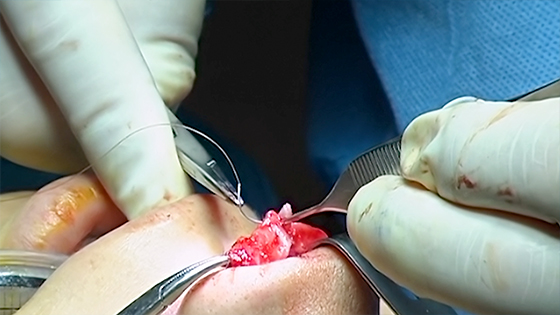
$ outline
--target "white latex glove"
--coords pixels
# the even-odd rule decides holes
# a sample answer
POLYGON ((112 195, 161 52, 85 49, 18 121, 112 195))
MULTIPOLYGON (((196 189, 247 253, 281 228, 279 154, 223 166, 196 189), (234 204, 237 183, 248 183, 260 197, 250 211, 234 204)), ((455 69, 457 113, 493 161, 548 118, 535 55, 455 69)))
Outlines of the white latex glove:
POLYGON ((103 158, 102 157, 121 140, 138 129, 155 124, 169 123, 164 105, 175 106, 190 92, 195 75, 194 63, 204 10, 205 0, 176 1, 172 0, 97 0, 15 1, 0 1, 2 24, 0 40, 0 151, 3 157, 29 167, 59 173, 78 172, 90 163, 112 198, 128 218, 133 218, 158 205, 174 201, 191 193, 192 187, 178 161, 170 127, 164 126, 150 128, 133 135, 103 158))
POLYGON ((419 296, 434 299, 479 314, 560 314, 560 230, 557 224, 560 220, 560 98, 526 102, 487 102, 470 98, 463 98, 442 109, 421 115, 410 124, 403 134, 401 160, 402 176, 383 176, 361 188, 351 202, 347 219, 349 234, 365 257, 378 269, 399 284, 408 288, 419 296))

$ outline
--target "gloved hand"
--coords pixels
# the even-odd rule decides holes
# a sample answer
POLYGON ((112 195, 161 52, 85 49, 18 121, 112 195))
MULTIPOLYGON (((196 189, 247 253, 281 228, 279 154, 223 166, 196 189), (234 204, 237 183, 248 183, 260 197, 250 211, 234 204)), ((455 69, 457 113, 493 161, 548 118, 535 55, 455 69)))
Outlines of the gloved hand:
POLYGON ((558 314, 560 307, 560 206, 560 97, 538 101, 520 102, 488 102, 471 98, 462 98, 441 109, 421 115, 410 124, 403 134, 401 160, 402 176, 383 176, 361 188, 351 202, 347 219, 349 234, 361 252, 375 267, 393 280, 421 297, 429 298, 479 314, 558 314))
POLYGON ((165 106, 177 106, 190 90, 195 76, 194 63, 204 10, 205 0, 176 1, 172 0, 105 0, 11 1, 0 1, 2 24, 0 40, 0 120, 0 151, 3 157, 25 166, 56 173, 71 173, 79 171, 91 163, 96 174, 115 202, 128 218, 133 218, 158 205, 174 201, 191 193, 192 187, 178 162, 170 126, 160 126, 146 129, 133 135, 107 154, 118 143, 128 135, 146 126, 169 123, 165 106))

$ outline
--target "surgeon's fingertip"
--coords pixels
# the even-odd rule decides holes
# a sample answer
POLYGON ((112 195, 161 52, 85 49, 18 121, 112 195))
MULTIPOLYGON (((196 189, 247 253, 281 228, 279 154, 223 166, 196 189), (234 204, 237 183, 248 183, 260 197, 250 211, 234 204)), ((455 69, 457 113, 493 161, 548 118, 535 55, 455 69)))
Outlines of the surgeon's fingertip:
POLYGON ((159 42, 148 43, 142 45, 143 54, 147 57, 146 60, 154 78, 156 86, 161 97, 168 106, 175 104, 179 104, 192 90, 196 77, 196 73, 194 67, 195 62, 192 56, 197 54, 185 50, 184 47, 163 45, 159 42))
POLYGON ((424 159, 422 154, 426 148, 437 135, 439 115, 435 112, 431 112, 422 115, 413 120, 407 127, 403 133, 401 144, 401 168, 404 177, 414 172, 418 171, 418 167, 422 172, 430 170, 429 169, 428 161, 424 159))
POLYGON ((435 189, 432 167, 433 162, 431 150, 433 149, 431 145, 438 136, 441 128, 443 117, 440 111, 433 111, 422 115, 413 120, 404 131, 401 142, 401 149, 400 164, 403 177, 410 180, 419 182, 431 190, 435 189))

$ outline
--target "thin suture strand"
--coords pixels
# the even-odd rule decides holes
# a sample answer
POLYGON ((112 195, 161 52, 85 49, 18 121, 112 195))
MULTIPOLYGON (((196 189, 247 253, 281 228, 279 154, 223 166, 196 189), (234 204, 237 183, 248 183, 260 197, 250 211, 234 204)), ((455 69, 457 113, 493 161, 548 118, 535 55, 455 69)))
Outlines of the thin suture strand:
POLYGON ((232 171, 236 181, 237 185, 236 189, 237 197, 241 201, 241 183, 240 178, 236 169, 232 161, 229 156, 221 146, 217 142, 207 135, 200 131, 186 125, 170 123, 169 125, 186 129, 197 134, 205 139, 215 146, 226 159, 232 171))
MULTIPOLYGON (((73 180, 78 176, 86 172, 91 169, 94 165, 98 163, 102 160, 125 141, 134 135, 140 132, 150 128, 161 126, 170 126, 174 124, 168 123, 160 123, 152 125, 144 126, 132 132, 119 141, 105 153, 98 158, 95 162, 91 163, 81 171, 75 174, 59 174, 65 176, 56 180, 61 182, 48 189, 42 189, 45 187, 40 187, 33 195, 44 193, 61 186, 73 180)), ((13 198, 4 199, 1 201, 8 201, 21 199, 25 197, 21 197, 17 198, 15 197, 13 198)), ((50 183, 45 184, 49 185, 50 183)))
MULTIPOLYGON (((232 161, 229 156, 223 148, 213 139, 207 135, 200 131, 188 126, 180 124, 169 124, 172 126, 183 128, 193 132, 202 137, 216 147, 217 147, 221 154, 225 157, 228 164, 231 169, 236 181, 236 190, 237 196, 236 196, 238 200, 242 200, 241 195, 241 183, 240 178, 236 169, 232 161)), ((243 216, 248 220, 252 222, 258 224, 262 222, 257 219, 251 217, 247 215, 243 209, 243 205, 239 203, 238 207, 243 216)))
MULTIPOLYGON (((138 133, 151 128, 164 126, 184 128, 202 137, 216 147, 225 158, 232 171, 237 184, 236 187, 236 191, 238 200, 241 200, 241 187, 242 187, 239 175, 230 157, 218 143, 206 134, 194 128, 182 124, 172 123, 158 123, 153 125, 144 126, 132 132, 119 141, 105 153, 95 161, 76 174, 69 175, 64 179, 57 179, 61 182, 54 186, 43 190, 40 187, 33 195, 44 193, 61 186, 73 180, 78 176, 90 170, 96 164, 105 158, 125 141, 138 133)), ((241 204, 238 207, 244 217, 250 221, 259 224, 260 220, 251 217, 246 214, 241 204)), ((4 198, 1 199, 2 202, 16 200, 30 197, 26 196, 18 196, 20 197, 4 198)))

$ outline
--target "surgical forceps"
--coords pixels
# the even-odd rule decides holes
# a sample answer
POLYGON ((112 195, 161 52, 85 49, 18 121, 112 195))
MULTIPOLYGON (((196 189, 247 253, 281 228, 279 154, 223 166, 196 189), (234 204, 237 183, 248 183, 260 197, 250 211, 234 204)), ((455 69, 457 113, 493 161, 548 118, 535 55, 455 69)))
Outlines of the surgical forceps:
MULTIPOLYGON (((215 194, 229 200, 237 206, 241 207, 245 204, 241 197, 239 180, 235 187, 223 173, 216 160, 213 158, 186 128, 204 137, 209 140, 207 136, 191 128, 184 126, 174 114, 171 110, 167 109, 170 122, 173 133, 179 160, 184 171, 194 179, 210 191, 215 194)), ((228 156, 222 151, 226 157, 228 156)))
MULTIPOLYGON (((398 136, 363 153, 351 162, 340 176, 327 196, 317 205, 296 212, 286 220, 292 222, 299 221, 310 216, 324 212, 336 212, 345 214, 350 201, 358 189, 382 175, 400 175, 400 141, 403 136, 398 136)), ((533 91, 510 100, 511 102, 520 101, 533 101, 543 99, 549 97, 560 97, 560 79, 557 79, 533 91)))
MULTIPOLYGON (((399 314, 435 313, 440 314, 457 314, 454 310, 448 306, 431 300, 407 296, 401 288, 374 268, 358 251, 347 235, 339 235, 318 242, 314 247, 325 245, 330 245, 338 249, 353 265, 373 291, 379 296, 385 299, 393 310, 399 314)), ((295 218, 300 219, 322 211, 327 204, 333 203, 338 205, 347 203, 349 199, 356 192, 354 185, 359 186, 382 174, 399 173, 398 159, 400 151, 400 137, 371 149, 356 159, 345 173, 347 178, 339 181, 334 189, 339 191, 331 194, 323 203, 294 215, 295 218)), ((226 255, 221 255, 198 262, 176 273, 153 287, 121 311, 117 315, 156 315, 161 313, 188 289, 199 280, 228 266, 230 262, 226 255)), ((175 125, 173 129, 179 151, 189 152, 189 156, 185 154, 179 157, 186 172, 214 193, 227 198, 236 204, 244 205, 240 195, 225 178, 217 166, 215 162, 187 130, 175 125)), ((513 100, 523 101, 534 100, 551 95, 560 95, 560 80, 556 80, 528 94, 513 100)), ((170 111, 170 119, 173 124, 180 124, 177 118, 170 111)), ((339 208, 334 208, 335 213, 339 208)))
POLYGON ((195 263, 183 269, 162 281, 154 286, 135 300, 130 304, 120 311, 117 315, 156 315, 160 314, 186 291, 200 280, 228 266, 230 262, 228 255, 220 255, 195 263))
MULTIPOLYGON (((170 120, 179 160, 184 171, 208 190, 240 207, 245 204, 241 197, 239 182, 236 189, 223 173, 217 162, 204 148, 187 129, 209 139, 201 133, 191 128, 184 126, 174 114, 168 108, 168 116, 170 120)), ((118 315, 156 315, 162 312, 198 281, 228 266, 230 262, 228 255, 219 255, 195 263, 183 269, 160 282, 147 291, 118 313, 118 315)))

